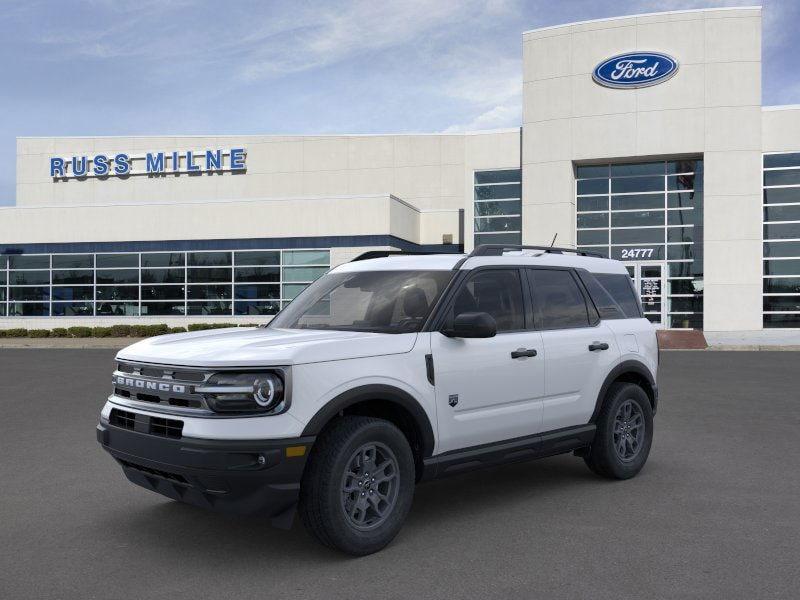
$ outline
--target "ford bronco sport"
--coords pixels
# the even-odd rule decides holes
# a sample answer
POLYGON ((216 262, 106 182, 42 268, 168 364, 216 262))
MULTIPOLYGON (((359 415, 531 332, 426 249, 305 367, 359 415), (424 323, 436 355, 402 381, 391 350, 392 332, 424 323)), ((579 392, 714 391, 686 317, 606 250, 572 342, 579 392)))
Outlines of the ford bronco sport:
POLYGON ((655 331, 643 314, 627 271, 620 262, 569 249, 492 245, 480 246, 468 255, 372 252, 331 270, 300 294, 266 326, 167 335, 143 340, 118 352, 112 392, 102 411, 96 437, 134 483, 177 500, 214 509, 271 517, 275 525, 289 527, 296 511, 312 534, 324 544, 357 556, 374 552, 388 544, 399 531, 411 507, 415 483, 487 465, 573 452, 597 475, 617 479, 631 478, 642 469, 650 450, 658 396, 656 382, 658 352, 655 331))

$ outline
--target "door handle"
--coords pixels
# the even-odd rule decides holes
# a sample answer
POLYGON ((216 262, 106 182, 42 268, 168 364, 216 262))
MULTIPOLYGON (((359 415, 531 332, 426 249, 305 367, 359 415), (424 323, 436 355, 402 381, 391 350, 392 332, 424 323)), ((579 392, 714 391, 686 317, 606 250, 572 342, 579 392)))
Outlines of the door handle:
POLYGON ((514 359, 525 357, 533 357, 537 356, 537 349, 529 349, 521 348, 511 352, 511 358, 514 359))
POLYGON ((609 344, 604 342, 594 342, 588 346, 589 351, 602 350, 608 350, 609 348, 609 344))

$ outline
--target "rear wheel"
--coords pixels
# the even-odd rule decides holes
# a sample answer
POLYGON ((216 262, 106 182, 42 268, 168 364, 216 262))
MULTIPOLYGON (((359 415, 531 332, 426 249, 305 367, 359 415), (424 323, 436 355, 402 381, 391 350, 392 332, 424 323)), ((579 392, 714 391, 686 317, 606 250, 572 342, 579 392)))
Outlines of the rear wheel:
POLYGON ((301 485, 299 512, 304 524, 313 535, 326 545, 354 555, 363 555, 375 552, 387 545, 399 531, 410 509, 414 490, 415 476, 413 455, 407 440, 400 430, 388 421, 371 417, 346 416, 339 419, 321 435, 313 449, 301 485))
POLYGON ((627 479, 636 475, 643 467, 648 457, 653 437, 653 425, 652 408, 648 397, 642 388, 635 384, 622 382, 611 386, 597 420, 597 431, 593 443, 584 459, 588 467, 597 474, 605 477, 617 479, 627 479))

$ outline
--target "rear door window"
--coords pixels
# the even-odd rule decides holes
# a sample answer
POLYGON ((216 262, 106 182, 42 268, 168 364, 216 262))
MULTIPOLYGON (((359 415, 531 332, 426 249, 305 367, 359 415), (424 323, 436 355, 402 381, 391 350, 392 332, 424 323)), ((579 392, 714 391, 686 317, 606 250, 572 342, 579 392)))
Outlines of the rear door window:
POLYGON ((540 329, 562 329, 586 327, 590 326, 590 321, 588 309, 585 298, 571 272, 567 270, 537 269, 532 269, 528 271, 537 319, 537 324, 540 329))

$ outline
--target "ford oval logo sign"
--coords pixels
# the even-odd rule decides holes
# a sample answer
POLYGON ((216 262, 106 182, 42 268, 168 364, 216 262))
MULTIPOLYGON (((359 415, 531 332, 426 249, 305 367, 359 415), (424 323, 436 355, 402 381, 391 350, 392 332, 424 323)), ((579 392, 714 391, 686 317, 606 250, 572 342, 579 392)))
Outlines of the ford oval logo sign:
POLYGON ((594 81, 603 86, 613 88, 639 88, 655 85, 667 80, 677 72, 678 64, 675 59, 665 54, 652 52, 635 52, 618 55, 610 58, 601 63, 594 69, 593 76, 594 81))

